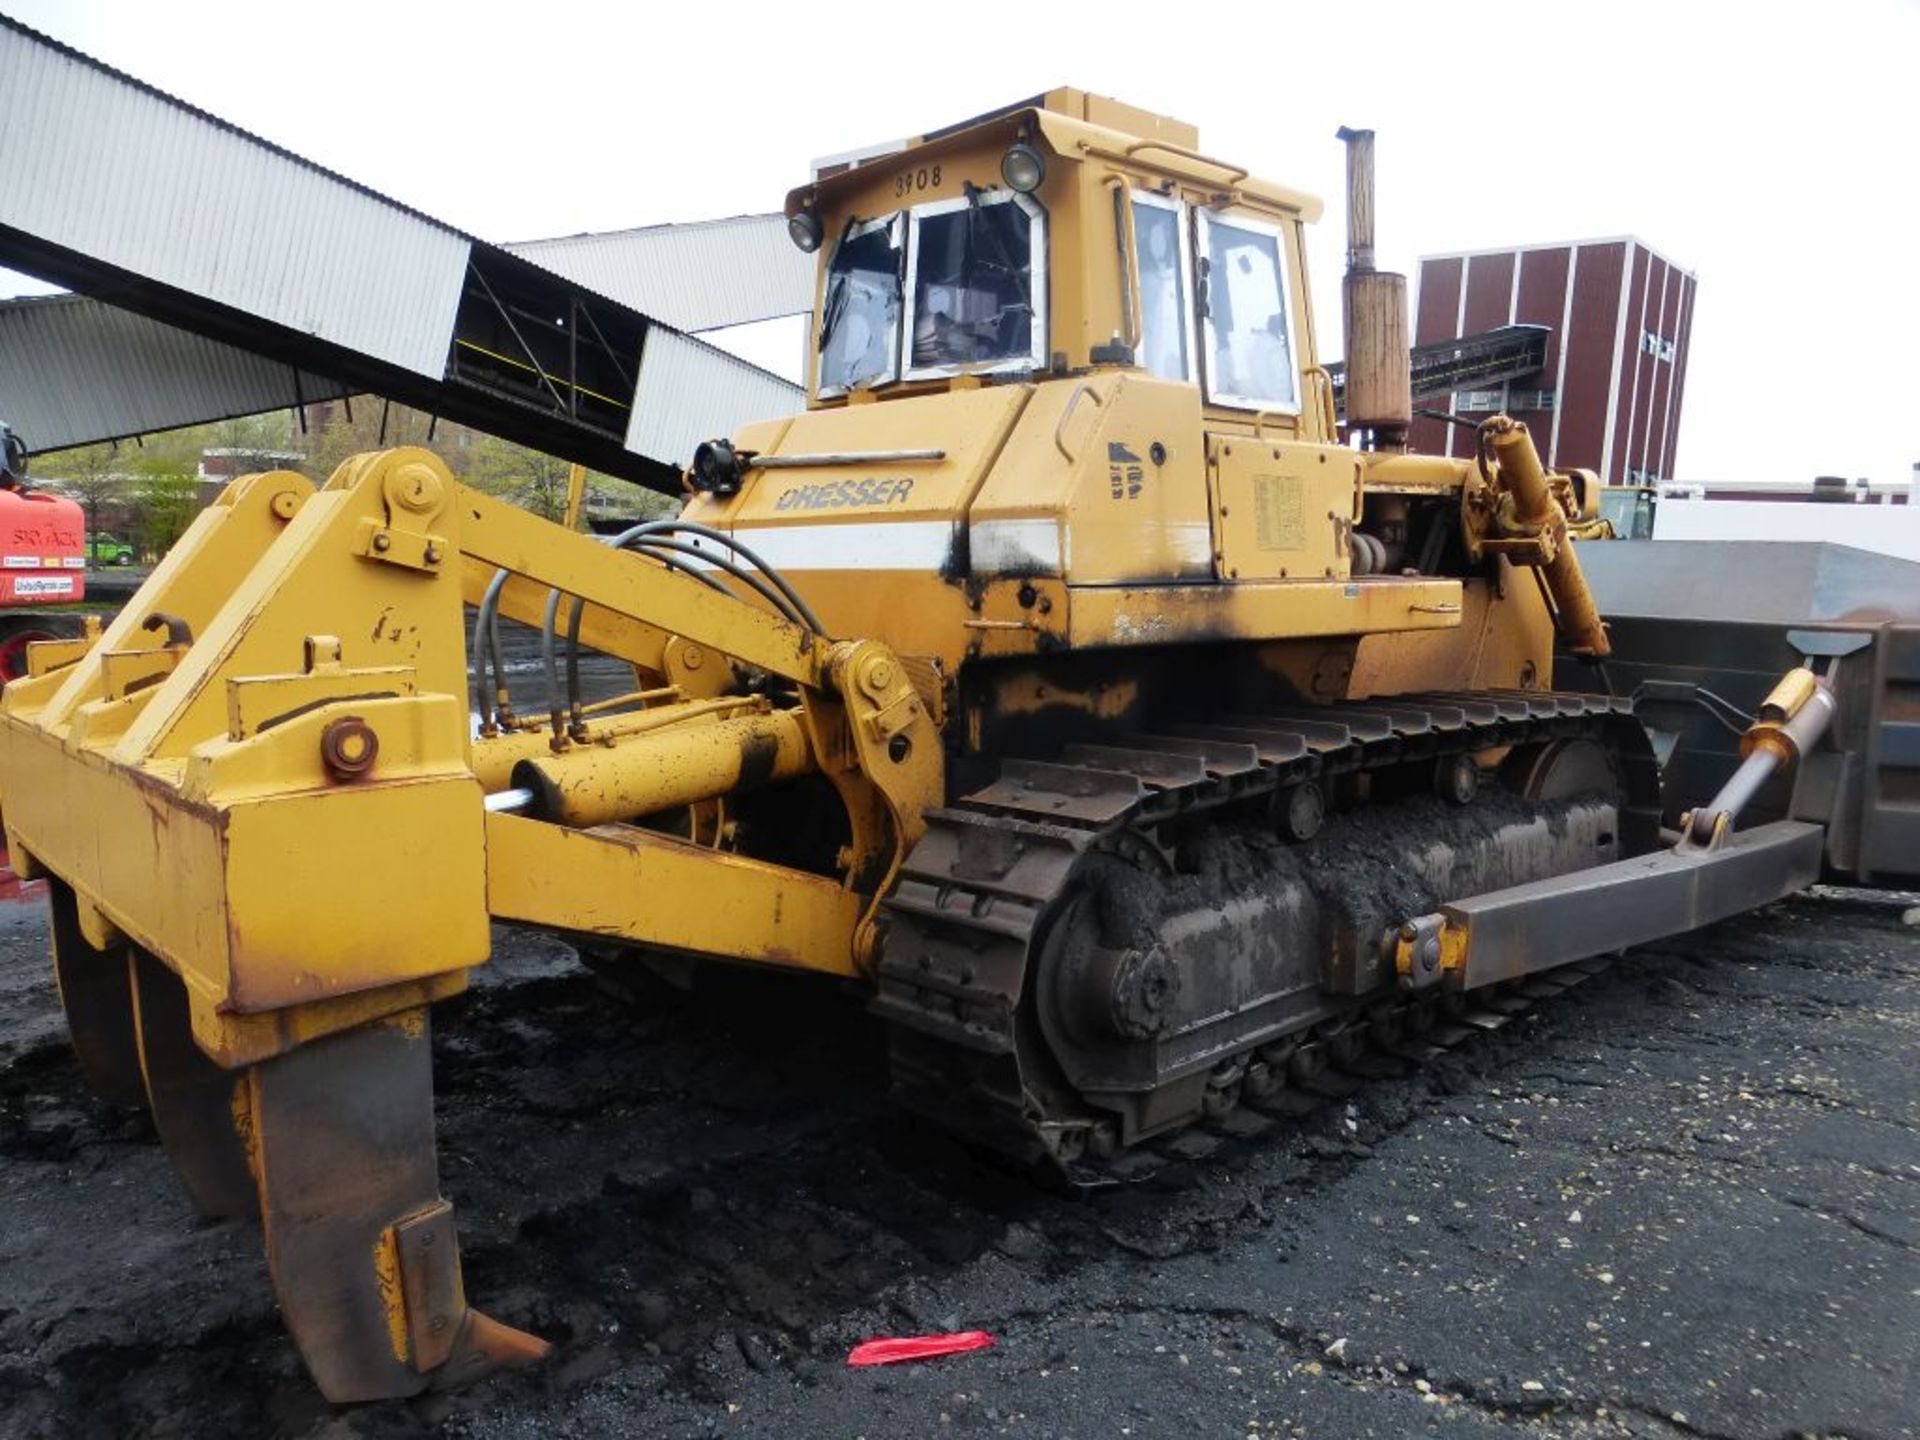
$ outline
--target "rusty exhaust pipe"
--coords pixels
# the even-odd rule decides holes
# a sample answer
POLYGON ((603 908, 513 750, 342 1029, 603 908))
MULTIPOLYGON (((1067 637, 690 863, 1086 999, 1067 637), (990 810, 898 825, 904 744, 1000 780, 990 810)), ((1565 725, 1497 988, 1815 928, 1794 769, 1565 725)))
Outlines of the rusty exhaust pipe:
POLYGON ((1374 269, 1375 196, 1373 148, 1375 132, 1342 127, 1336 134, 1347 146, 1348 262, 1343 284, 1346 422, 1350 433, 1365 430, 1371 433, 1371 449, 1404 452, 1411 419, 1411 387, 1406 276, 1374 269))

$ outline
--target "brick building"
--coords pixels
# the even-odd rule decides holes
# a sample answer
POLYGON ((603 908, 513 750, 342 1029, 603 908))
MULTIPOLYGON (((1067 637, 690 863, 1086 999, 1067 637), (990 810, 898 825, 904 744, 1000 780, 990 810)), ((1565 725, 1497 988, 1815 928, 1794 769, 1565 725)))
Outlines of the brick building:
MULTIPOLYGON (((1635 239, 1624 237, 1426 257, 1419 262, 1415 306, 1415 345, 1442 342, 1517 323, 1552 327, 1545 366, 1535 375, 1453 395, 1448 409, 1475 421, 1502 410, 1529 424, 1546 462, 1555 468, 1592 468, 1609 484, 1646 484, 1672 478, 1697 278, 1635 239)), ((1432 453, 1468 453, 1469 431, 1417 416, 1410 436, 1414 448, 1432 453)))

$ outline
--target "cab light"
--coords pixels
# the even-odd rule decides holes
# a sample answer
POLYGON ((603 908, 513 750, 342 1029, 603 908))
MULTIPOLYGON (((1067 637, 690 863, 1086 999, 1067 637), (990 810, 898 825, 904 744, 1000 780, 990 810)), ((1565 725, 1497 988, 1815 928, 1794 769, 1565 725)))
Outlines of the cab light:
POLYGON ((805 253, 814 253, 819 247, 823 237, 823 226, 818 216, 813 210, 801 210, 790 216, 787 223, 789 236, 798 249, 805 253))
POLYGON ((1044 158, 1038 150, 1023 142, 1016 142, 1004 154, 1000 167, 1002 178, 1011 189, 1022 194, 1029 194, 1038 189, 1045 179, 1046 169, 1044 158))

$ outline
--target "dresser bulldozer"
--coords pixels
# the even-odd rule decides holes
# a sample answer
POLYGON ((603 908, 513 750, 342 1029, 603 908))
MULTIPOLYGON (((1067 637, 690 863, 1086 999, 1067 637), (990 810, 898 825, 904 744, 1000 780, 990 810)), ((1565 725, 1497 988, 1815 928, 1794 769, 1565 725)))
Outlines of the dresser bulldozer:
POLYGON ((466 488, 424 449, 354 457, 322 485, 279 471, 230 484, 99 638, 38 645, 0 713, 0 800, 16 869, 49 882, 56 976, 81 1065, 106 1100, 145 1107, 199 1210, 260 1219, 283 1317, 318 1386, 335 1402, 400 1397, 540 1358, 546 1345, 469 1305, 435 1159, 429 1014, 487 960, 495 921, 575 935, 601 965, 773 967, 864 988, 902 1105, 1014 1161, 1082 1179, 1380 1046, 1407 1048, 1477 1004, 1551 992, 1568 966, 1774 901, 1822 875, 1824 827, 1788 817, 1742 826, 1743 800, 1820 745, 1853 655, 1813 652, 1768 693, 1719 792, 1666 816, 1658 752, 1629 695, 1608 689, 1609 640, 1572 538, 1594 515, 1595 477, 1547 471, 1525 426, 1498 416, 1477 427, 1470 459, 1410 454, 1404 280, 1372 266, 1371 135, 1347 131, 1352 198, 1344 428, 1314 328, 1302 238, 1320 203, 1203 152, 1192 126, 1075 90, 1056 90, 817 175, 785 201, 793 241, 819 258, 804 410, 701 445, 686 472, 683 513, 605 537, 578 534, 466 488), (539 632, 541 674, 509 693, 501 630, 539 632), (631 667, 618 694, 588 696, 582 653, 631 667), (1587 689, 1553 689, 1556 654, 1581 657, 1587 689))

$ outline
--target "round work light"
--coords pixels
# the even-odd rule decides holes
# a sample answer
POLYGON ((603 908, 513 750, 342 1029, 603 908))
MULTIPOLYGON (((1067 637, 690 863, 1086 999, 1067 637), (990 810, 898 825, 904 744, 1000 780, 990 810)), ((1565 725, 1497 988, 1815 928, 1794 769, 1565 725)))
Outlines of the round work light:
POLYGON ((817 214, 811 210, 800 210, 788 218, 788 231, 791 239, 798 249, 805 253, 812 253, 818 249, 823 237, 822 224, 817 214))
POLYGON ((1028 194, 1039 188, 1045 179, 1046 169, 1044 158, 1033 146, 1018 141, 1010 147, 1003 157, 1000 168, 1003 179, 1010 188, 1019 193, 1028 194))

